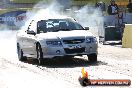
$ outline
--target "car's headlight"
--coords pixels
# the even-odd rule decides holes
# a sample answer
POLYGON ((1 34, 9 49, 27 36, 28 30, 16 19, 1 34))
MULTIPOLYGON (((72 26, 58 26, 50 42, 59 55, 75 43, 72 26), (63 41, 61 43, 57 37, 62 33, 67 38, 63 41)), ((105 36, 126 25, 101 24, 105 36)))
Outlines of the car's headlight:
POLYGON ((88 37, 90 38, 86 38, 86 43, 90 43, 97 42, 97 41, 96 37, 88 37))
POLYGON ((46 44, 49 45, 61 46, 62 45, 61 41, 46 41, 46 44))

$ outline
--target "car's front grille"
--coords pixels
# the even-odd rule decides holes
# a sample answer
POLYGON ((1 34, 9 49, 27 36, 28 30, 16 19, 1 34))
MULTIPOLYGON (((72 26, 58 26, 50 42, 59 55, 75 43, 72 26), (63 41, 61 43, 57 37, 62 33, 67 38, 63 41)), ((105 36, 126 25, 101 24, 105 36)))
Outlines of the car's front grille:
POLYGON ((67 54, 72 54, 77 53, 81 53, 85 52, 85 48, 83 48, 71 49, 66 48, 64 49, 67 54))
POLYGON ((63 43, 68 44, 77 44, 82 43, 86 40, 84 39, 74 39, 70 40, 63 40, 63 43))

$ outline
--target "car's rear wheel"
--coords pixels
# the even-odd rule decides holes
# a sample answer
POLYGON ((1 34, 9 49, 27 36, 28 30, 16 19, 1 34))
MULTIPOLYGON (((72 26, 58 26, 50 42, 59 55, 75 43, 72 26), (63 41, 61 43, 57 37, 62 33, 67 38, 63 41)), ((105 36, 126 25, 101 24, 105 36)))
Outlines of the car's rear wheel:
POLYGON ((89 54, 91 55, 87 55, 89 60, 89 61, 93 63, 93 62, 97 62, 97 54, 89 54))
POLYGON ((42 49, 40 44, 37 44, 37 50, 36 48, 37 53, 37 57, 39 65, 40 65, 44 64, 43 55, 42 49))
POLYGON ((26 61, 26 57, 23 56, 23 52, 18 43, 17 47, 18 59, 21 61, 26 61))

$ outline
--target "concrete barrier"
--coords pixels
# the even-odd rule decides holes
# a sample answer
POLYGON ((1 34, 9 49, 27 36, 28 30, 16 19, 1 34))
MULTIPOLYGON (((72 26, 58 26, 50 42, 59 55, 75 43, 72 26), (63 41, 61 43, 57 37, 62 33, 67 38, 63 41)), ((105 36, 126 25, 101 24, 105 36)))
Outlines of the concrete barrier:
POLYGON ((132 48, 132 24, 125 24, 125 27, 122 40, 122 47, 125 48, 132 48))

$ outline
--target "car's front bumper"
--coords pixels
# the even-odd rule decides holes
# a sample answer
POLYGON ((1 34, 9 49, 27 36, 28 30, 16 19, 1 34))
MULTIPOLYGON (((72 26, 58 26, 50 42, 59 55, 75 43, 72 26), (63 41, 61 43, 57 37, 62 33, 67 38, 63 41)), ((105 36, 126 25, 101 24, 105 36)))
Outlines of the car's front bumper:
POLYGON ((76 48, 78 47, 74 48, 69 47, 69 45, 67 46, 63 45, 65 46, 58 47, 46 46, 42 46, 43 56, 43 58, 52 58, 57 57, 70 56, 85 55, 93 54, 93 53, 97 54, 98 53, 97 49, 98 47, 97 43, 92 43, 88 44, 81 44, 81 47, 76 48))

